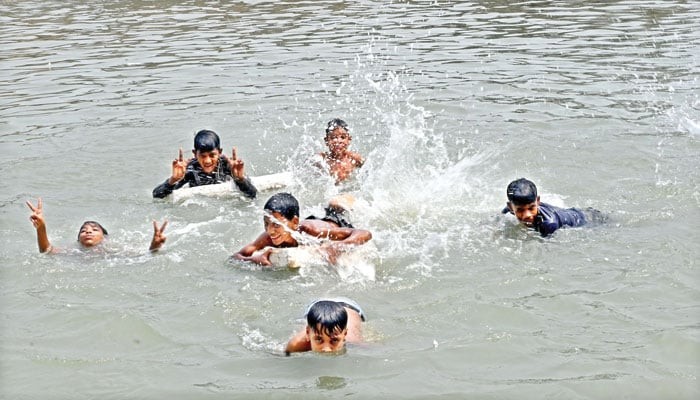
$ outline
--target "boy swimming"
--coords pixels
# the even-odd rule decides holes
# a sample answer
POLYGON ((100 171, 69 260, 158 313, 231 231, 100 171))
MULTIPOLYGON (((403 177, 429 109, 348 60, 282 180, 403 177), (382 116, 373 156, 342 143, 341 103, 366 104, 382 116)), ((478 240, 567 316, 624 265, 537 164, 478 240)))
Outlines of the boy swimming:
POLYGON ((347 123, 340 119, 336 118, 328 122, 325 138, 325 142, 329 150, 328 152, 323 152, 319 154, 325 163, 332 177, 336 180, 336 185, 346 180, 354 170, 361 167, 364 163, 363 157, 359 154, 348 149, 352 140, 347 123))
POLYGON ((265 215, 263 220, 265 231, 252 242, 233 255, 235 259, 253 262, 265 266, 272 265, 269 257, 273 248, 296 247, 300 245, 299 240, 303 240, 305 235, 315 239, 323 239, 327 240, 320 246, 331 263, 335 263, 337 256, 349 246, 363 244, 372 238, 370 231, 340 225, 332 221, 320 219, 306 219, 299 222, 299 205, 297 199, 289 193, 277 193, 269 198, 264 207, 265 215), (264 252, 258 251, 267 248, 264 252))
POLYGON ((155 188, 152 193, 154 198, 164 198, 188 183, 190 187, 220 183, 233 179, 238 189, 251 199, 257 195, 257 190, 250 180, 244 173, 244 162, 238 158, 235 146, 230 159, 222 153, 219 136, 214 132, 209 130, 201 130, 195 135, 193 153, 195 157, 188 160, 184 160, 181 148, 178 157, 172 161, 172 171, 171 176, 155 188))
POLYGON ((288 341, 285 352, 287 356, 294 352, 302 352, 309 351, 327 353, 336 353, 344 351, 346 343, 362 343, 361 323, 365 320, 365 316, 359 305, 351 299, 343 298, 335 298, 333 299, 319 299, 309 305, 304 315, 307 321, 307 326, 288 341))
POLYGON ((501 213, 511 213, 525 226, 537 231, 544 237, 550 235, 557 230, 564 227, 577 227, 585 225, 590 220, 600 218, 600 211, 591 208, 587 209, 587 213, 577 208, 571 208, 565 209, 541 202, 535 184, 523 177, 510 183, 507 188, 508 203, 501 213))
MULTIPOLYGON (((30 201, 25 202, 32 212, 30 219, 37 232, 37 242, 40 253, 55 253, 60 252, 60 249, 54 248, 49 241, 43 212, 43 203, 40 197, 35 207, 30 201)), ((85 221, 80 227, 78 235, 78 241, 82 248, 88 249, 100 245, 108 234, 107 230, 100 224, 95 221, 85 221)), ((149 249, 152 253, 156 251, 166 242, 166 236, 163 234, 167 224, 166 220, 159 228, 156 221, 153 221, 154 232, 149 249)))

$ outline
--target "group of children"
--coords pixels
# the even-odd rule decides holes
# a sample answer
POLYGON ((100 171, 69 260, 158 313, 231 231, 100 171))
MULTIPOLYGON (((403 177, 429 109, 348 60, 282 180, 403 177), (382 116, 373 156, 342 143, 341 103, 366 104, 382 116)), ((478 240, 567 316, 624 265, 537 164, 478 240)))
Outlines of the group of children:
MULTIPOLYGON (((233 255, 234 259, 270 266, 270 255, 274 248, 296 247, 307 242, 304 237, 322 241, 320 247, 331 264, 335 263, 338 256, 348 249, 371 240, 372 234, 367 230, 354 228, 346 216, 346 203, 353 201, 350 196, 330 201, 323 218, 311 216, 300 221, 299 202, 290 193, 275 193, 264 204, 264 232, 233 255)), ((153 190, 153 198, 165 198, 178 188, 214 184, 233 180, 239 190, 250 198, 256 198, 257 190, 245 173, 243 160, 239 158, 234 146, 230 158, 223 154, 218 135, 210 130, 200 130, 194 137, 193 159, 185 159, 181 148, 177 158, 173 160, 171 176, 153 190)), ((306 310, 307 326, 287 342, 286 353, 302 351, 335 352, 343 350, 346 343, 361 342, 361 322, 365 320, 364 313, 358 304, 347 298, 315 300, 306 310)), ((507 188, 508 202, 502 213, 511 213, 526 227, 536 230, 543 236, 550 235, 559 228, 581 226, 595 218, 595 210, 564 209, 541 202, 535 184, 527 179, 521 178, 510 183, 507 188)), ((338 185, 348 179, 364 162, 363 156, 348 149, 352 139, 347 125, 342 119, 332 119, 327 126, 324 139, 329 151, 318 154, 321 161, 317 165, 328 172, 338 185)), ((41 253, 55 253, 61 250, 52 246, 48 238, 43 212, 43 203, 40 197, 37 204, 26 203, 32 212, 30 219, 36 229, 38 246, 41 253)), ((82 248, 93 248, 101 244, 109 233, 96 221, 85 221, 80 228, 77 240, 82 248)), ((153 220, 153 234, 149 248, 151 252, 158 251, 166 241, 165 231, 167 220, 160 225, 153 220)))

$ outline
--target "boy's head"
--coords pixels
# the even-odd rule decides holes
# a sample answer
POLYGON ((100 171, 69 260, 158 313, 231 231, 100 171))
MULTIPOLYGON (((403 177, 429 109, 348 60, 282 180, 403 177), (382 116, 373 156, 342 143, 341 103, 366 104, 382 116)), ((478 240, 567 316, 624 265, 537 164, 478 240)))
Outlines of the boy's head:
POLYGON ((318 301, 308 310, 306 331, 307 337, 311 345, 311 350, 317 352, 338 352, 344 350, 347 331, 348 316, 346 309, 342 304, 332 301, 318 301))
POLYGON ((277 193, 270 197, 263 207, 265 211, 264 222, 265 231, 270 237, 275 246, 279 246, 285 244, 295 244, 296 240, 292 237, 292 233, 297 230, 299 223, 299 205, 297 199, 292 195, 288 193, 277 193))
POLYGON ((519 221, 529 227, 533 226, 537 215, 540 202, 536 187, 534 183, 524 178, 520 178, 510 183, 507 188, 508 207, 513 213, 519 221))
POLYGON ((346 122, 341 119, 336 118, 328 122, 326 130, 325 141, 331 152, 336 153, 342 152, 348 148, 351 140, 348 126, 346 122))
POLYGON ((105 228, 101 226, 98 222, 94 221, 85 221, 81 226, 79 230, 78 240, 81 244, 86 247, 91 247, 100 244, 108 233, 105 228))
POLYGON ((219 136, 214 132, 210 130, 201 130, 195 134, 193 153, 205 173, 212 173, 218 165, 219 159, 221 152, 219 136))

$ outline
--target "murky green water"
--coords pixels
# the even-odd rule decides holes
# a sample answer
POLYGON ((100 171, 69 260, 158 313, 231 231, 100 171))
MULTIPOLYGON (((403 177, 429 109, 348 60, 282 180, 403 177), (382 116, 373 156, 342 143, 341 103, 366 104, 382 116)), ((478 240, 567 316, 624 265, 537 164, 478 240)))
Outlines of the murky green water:
POLYGON ((0 145, 3 151, 1 214, 0 396, 7 399, 146 398, 696 398, 700 391, 699 278, 697 268, 700 217, 699 124, 700 7, 693 1, 626 1, 308 2, 118 1, 112 2, 0 1, 0 145), (270 192, 255 199, 196 199, 176 204, 152 201, 150 191, 167 177, 178 148, 191 149, 193 132, 206 127, 219 132, 227 153, 235 145, 251 176, 293 169, 299 180, 289 189, 301 200, 303 216, 316 212, 340 188, 310 172, 304 161, 323 148, 324 123, 337 115, 351 123, 354 148, 368 158, 357 180, 345 187, 362 199, 352 221, 373 231, 377 254, 348 269, 304 268, 300 271, 263 271, 227 262, 227 257, 262 231, 262 207, 270 192), (327 294, 351 296, 365 308, 367 344, 336 357, 281 356, 282 347, 300 324, 299 317, 308 301, 327 294), (508 181, 523 176, 534 179, 545 198, 570 206, 595 207, 611 215, 606 225, 560 231, 545 241, 500 216, 508 181), (43 197, 50 238, 57 246, 72 247, 81 221, 95 218, 108 228, 114 254, 39 256, 25 200, 43 197), (146 252, 152 219, 169 220, 165 250, 153 257, 146 252))

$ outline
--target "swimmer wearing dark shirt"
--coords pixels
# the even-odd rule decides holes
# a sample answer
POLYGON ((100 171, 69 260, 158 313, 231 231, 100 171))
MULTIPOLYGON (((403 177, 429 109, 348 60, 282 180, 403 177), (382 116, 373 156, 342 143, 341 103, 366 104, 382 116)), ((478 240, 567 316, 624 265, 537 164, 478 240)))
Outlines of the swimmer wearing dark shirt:
POLYGON ((544 237, 548 236, 557 230, 564 227, 578 227, 597 220, 601 221, 605 219, 599 211, 592 208, 584 210, 576 208, 562 208, 541 202, 535 184, 527 179, 521 178, 510 183, 507 189, 508 203, 501 213, 512 213, 524 225, 537 231, 544 237))
POLYGON ((188 183, 190 187, 222 183, 232 179, 238 188, 249 198, 255 198, 257 190, 248 177, 244 176, 244 163, 237 156, 235 147, 233 149, 231 158, 226 157, 222 152, 218 135, 214 132, 209 130, 201 130, 195 135, 193 153, 195 157, 186 161, 183 157, 182 149, 180 149, 179 157, 172 161, 172 172, 171 176, 155 188, 152 193, 154 198, 165 198, 173 192, 188 183))
MULTIPOLYGON (((231 180, 232 176, 228 158, 222 154, 219 159, 217 166, 212 173, 205 173, 197 159, 192 159, 188 162, 184 178, 174 184, 170 184, 170 178, 167 179, 153 190, 153 198, 165 198, 174 191, 188 184, 190 187, 214 184, 225 182, 231 180)), ((238 188, 242 192, 248 197, 252 198, 256 197, 257 190, 248 177, 240 179, 233 177, 234 182, 238 188)))

